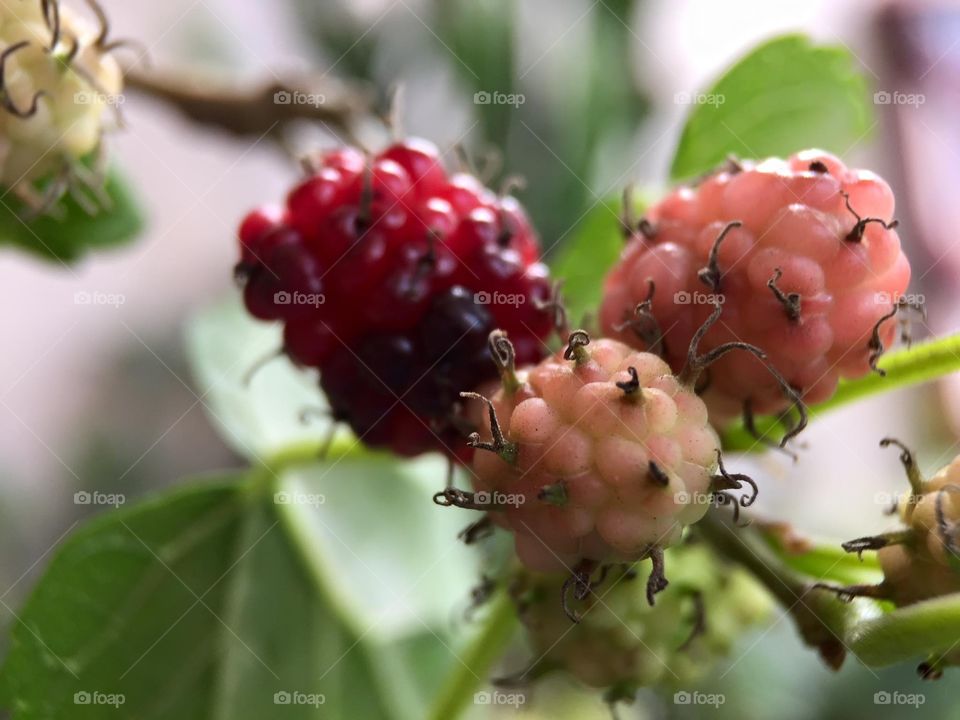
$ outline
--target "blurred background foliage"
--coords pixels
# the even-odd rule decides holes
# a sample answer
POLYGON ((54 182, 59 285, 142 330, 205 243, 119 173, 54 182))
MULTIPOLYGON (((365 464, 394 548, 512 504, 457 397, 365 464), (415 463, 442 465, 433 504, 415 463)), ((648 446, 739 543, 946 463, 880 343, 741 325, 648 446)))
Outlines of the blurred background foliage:
POLYGON ((631 26, 638 3, 634 0, 601 0, 586 11, 564 4, 520 3, 509 0, 431 0, 398 19, 350 10, 352 3, 295 1, 321 62, 337 62, 337 73, 373 82, 385 104, 393 86, 421 84, 425 68, 442 66, 464 104, 472 103, 474 94, 498 92, 523 98, 517 106, 505 103, 472 104, 476 131, 452 140, 465 144, 481 168, 489 161, 498 178, 519 174, 527 183, 521 197, 537 224, 549 252, 563 242, 586 210, 597 202, 596 178, 624 171, 625 157, 611 167, 608 156, 609 148, 629 143, 649 109, 649 98, 637 78, 630 72, 632 46, 637 38, 631 26), (531 18, 536 23, 579 25, 577 53, 558 52, 547 59, 539 46, 523 34, 531 18))

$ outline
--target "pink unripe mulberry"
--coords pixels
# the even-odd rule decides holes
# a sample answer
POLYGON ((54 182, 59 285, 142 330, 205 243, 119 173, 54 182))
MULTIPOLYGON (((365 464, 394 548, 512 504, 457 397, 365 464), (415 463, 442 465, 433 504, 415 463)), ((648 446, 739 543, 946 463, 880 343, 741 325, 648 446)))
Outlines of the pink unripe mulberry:
MULTIPOLYGON (((839 379, 865 375, 881 350, 892 342, 897 323, 890 318, 874 329, 900 300, 910 280, 910 268, 893 223, 894 197, 886 181, 871 172, 847 168, 839 159, 823 151, 807 150, 788 158, 729 165, 695 186, 678 188, 651 209, 606 280, 600 319, 604 333, 641 349, 649 349, 650 337, 639 331, 633 311, 646 299, 661 331, 665 357, 675 371, 682 367, 690 339, 712 310, 712 298, 723 303, 724 317, 702 340, 704 350, 738 339, 761 348, 790 385, 800 389, 807 404, 823 401, 833 393, 839 379)), ((714 419, 737 415, 747 403, 756 412, 778 412, 788 405, 777 381, 749 354, 730 354, 711 367, 709 389, 704 396, 714 419)))
POLYGON ((708 421, 706 407, 692 389, 681 382, 661 358, 606 338, 590 342, 584 333, 574 333, 569 348, 521 371, 490 398, 496 421, 492 426, 489 416, 473 445, 493 451, 476 453, 472 464, 475 508, 488 510, 492 521, 514 534, 518 556, 528 568, 541 571, 569 570, 582 561, 605 563, 651 558, 680 539, 684 528, 700 519, 708 509, 712 476, 717 467, 719 442, 708 421))

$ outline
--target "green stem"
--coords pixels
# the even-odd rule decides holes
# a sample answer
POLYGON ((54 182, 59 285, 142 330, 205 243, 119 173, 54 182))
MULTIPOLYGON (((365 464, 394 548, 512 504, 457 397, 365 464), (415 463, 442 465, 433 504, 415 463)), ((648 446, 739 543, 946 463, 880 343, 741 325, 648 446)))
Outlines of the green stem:
POLYGON ((853 626, 848 634, 848 646, 865 665, 876 667, 888 665, 907 660, 950 652, 960 655, 960 595, 950 595, 918 603, 860 622, 853 626))
POLYGON ((848 645, 847 636, 855 624, 868 617, 876 616, 880 611, 876 603, 865 599, 858 599, 850 603, 843 602, 827 590, 814 589, 812 579, 788 567, 777 555, 755 528, 736 527, 717 512, 710 512, 696 527, 702 536, 722 555, 750 571, 792 615, 802 637, 807 644, 817 648, 826 663, 837 669, 842 662, 848 645))
POLYGON ((516 610, 506 591, 502 590, 491 601, 483 626, 460 656, 460 660, 443 682, 428 716, 429 720, 454 720, 462 714, 465 708, 473 700, 473 695, 487 680, 492 667, 500 657, 513 635, 517 624, 516 610))
MULTIPOLYGON (((884 355, 877 365, 886 372, 885 376, 872 372, 868 375, 854 380, 841 381, 837 391, 828 401, 809 407, 809 412, 811 419, 869 396, 930 381, 960 370, 960 334, 937 339, 884 355)), ((743 423, 738 421, 723 432, 723 445, 726 450, 765 450, 767 446, 759 442, 744 428, 743 423)), ((776 441, 783 435, 783 426, 774 417, 757 418, 756 425, 758 432, 776 441)))

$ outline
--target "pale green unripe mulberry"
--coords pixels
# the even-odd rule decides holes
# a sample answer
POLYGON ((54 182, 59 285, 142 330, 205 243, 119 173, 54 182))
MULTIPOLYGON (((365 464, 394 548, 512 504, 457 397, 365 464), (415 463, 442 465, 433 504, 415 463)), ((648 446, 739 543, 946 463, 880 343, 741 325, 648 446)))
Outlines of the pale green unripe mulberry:
POLYGON ((15 192, 30 205, 42 207, 82 174, 79 163, 99 149, 104 130, 114 123, 113 106, 122 103, 123 76, 119 65, 109 52, 102 27, 53 0, 8 0, 0 5, 0 46, 3 59, 2 74, 3 91, 0 115, 0 185, 15 192))
POLYGON ((514 595, 533 658, 531 668, 517 678, 529 681, 553 671, 566 671, 588 686, 610 691, 610 698, 631 696, 638 687, 656 685, 674 688, 688 687, 709 671, 717 660, 729 654, 735 641, 750 627, 767 618, 773 606, 770 597, 745 571, 723 565, 706 546, 684 545, 666 550, 667 562, 671 569, 671 584, 657 596, 656 606, 648 605, 643 579, 632 575, 623 566, 610 571, 575 608, 581 622, 573 624, 557 600, 566 576, 525 572, 515 584, 514 595))

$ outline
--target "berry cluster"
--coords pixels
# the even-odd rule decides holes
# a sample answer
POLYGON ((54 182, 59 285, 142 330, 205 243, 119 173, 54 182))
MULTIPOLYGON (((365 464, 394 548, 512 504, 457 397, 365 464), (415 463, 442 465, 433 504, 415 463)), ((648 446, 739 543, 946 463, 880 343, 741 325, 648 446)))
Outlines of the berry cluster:
POLYGON ((927 480, 922 478, 913 453, 896 440, 884 439, 881 446, 896 445, 902 449, 901 459, 906 469, 911 488, 911 492, 897 503, 904 528, 876 536, 861 538, 844 543, 843 547, 849 552, 877 551, 884 578, 878 586, 857 586, 835 590, 848 597, 864 595, 888 599, 901 606, 960 591, 960 455, 927 480))
MULTIPOLYGON (((872 172, 848 169, 835 156, 811 149, 788 158, 730 164, 693 187, 680 187, 654 206, 633 234, 624 255, 607 277, 601 319, 604 331, 636 347, 660 351, 676 371, 684 364, 686 347, 716 300, 724 304, 724 317, 702 341, 705 350, 737 339, 765 350, 772 366, 810 403, 823 401, 833 393, 839 378, 865 374, 895 333, 895 322, 887 322, 910 280, 910 268, 893 223, 894 197, 888 185, 872 172)), ((742 412, 778 412, 786 407, 779 381, 759 366, 757 358, 741 354, 726 357, 711 368, 709 389, 704 396, 715 423, 742 412)))
POLYGON ((530 573, 523 574, 510 588, 536 662, 518 678, 531 681, 553 671, 564 670, 588 686, 607 690, 607 701, 633 700, 638 688, 659 683, 680 689, 698 681, 717 659, 729 653, 734 641, 749 627, 765 619, 771 608, 770 596, 743 570, 725 566, 704 545, 686 545, 666 550, 674 581, 659 597, 655 608, 643 602, 643 588, 630 569, 619 567, 611 571, 575 606, 581 623, 573 627, 555 600, 563 577, 530 573))
POLYGON ((104 128, 104 116, 110 104, 118 102, 123 83, 122 70, 109 52, 113 44, 107 42, 107 23, 101 14, 102 27, 98 28, 58 0, 11 0, 0 5, 0 70, 0 186, 14 189, 23 200, 40 209, 45 209, 63 193, 71 183, 92 184, 100 181, 79 165, 81 161, 99 148, 104 128), (39 197, 39 182, 51 180, 44 190, 48 197, 39 197))
POLYGON ((368 445, 386 447, 407 456, 434 449, 465 457, 459 391, 478 386, 497 372, 487 356, 487 338, 494 327, 508 331, 521 361, 534 363, 544 355, 542 341, 553 329, 553 314, 547 307, 552 293, 546 268, 539 260, 539 242, 521 206, 514 198, 497 196, 469 174, 446 175, 435 146, 421 140, 406 140, 371 158, 349 146, 323 155, 311 175, 290 192, 285 207, 262 208, 251 213, 240 226, 241 258, 238 273, 245 279, 245 301, 249 312, 260 319, 284 321, 284 351, 299 365, 318 368, 336 420, 345 421, 368 445))
POLYGON ((102 181, 82 165, 81 161, 99 149, 104 130, 104 117, 112 103, 118 103, 123 85, 123 72, 109 53, 114 44, 108 43, 106 20, 100 29, 57 0, 11 0, 0 5, 0 70, 0 186, 13 190, 23 201, 36 210, 47 210, 70 186, 87 186, 98 189, 102 181))

